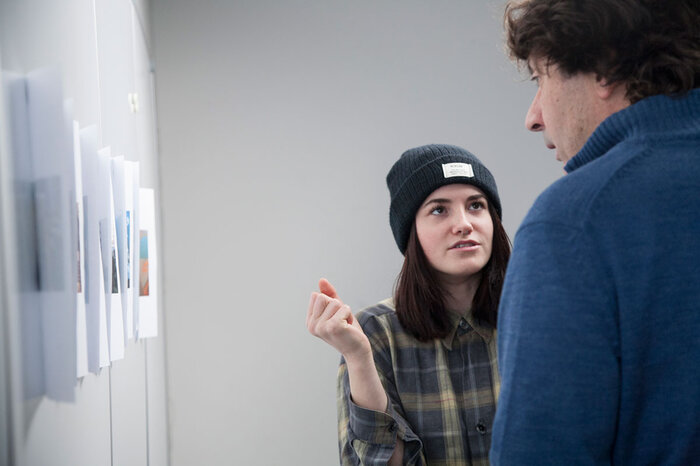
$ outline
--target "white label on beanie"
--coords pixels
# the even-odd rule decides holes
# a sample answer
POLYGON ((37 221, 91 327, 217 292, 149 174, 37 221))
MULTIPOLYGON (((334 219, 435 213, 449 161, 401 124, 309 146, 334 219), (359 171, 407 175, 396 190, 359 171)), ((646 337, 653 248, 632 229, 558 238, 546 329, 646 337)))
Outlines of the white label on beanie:
POLYGON ((456 163, 450 163, 442 164, 443 172, 445 178, 460 176, 467 177, 474 177, 474 173, 471 164, 455 162, 456 163))

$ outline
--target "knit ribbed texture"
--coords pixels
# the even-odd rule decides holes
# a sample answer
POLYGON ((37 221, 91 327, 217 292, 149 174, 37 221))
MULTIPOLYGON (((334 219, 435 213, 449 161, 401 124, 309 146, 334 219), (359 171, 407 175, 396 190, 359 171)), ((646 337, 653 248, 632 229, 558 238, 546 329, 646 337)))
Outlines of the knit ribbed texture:
POLYGON ((393 166, 387 176, 387 184, 391 195, 390 223, 396 242, 402 254, 405 252, 411 227, 418 209, 427 196, 441 186, 458 183, 476 186, 483 191, 494 206, 500 218, 502 218, 501 204, 494 177, 475 155, 460 147, 441 144, 431 144, 407 150, 393 166), (449 163, 465 163, 471 165, 474 176, 455 176, 445 177, 442 166, 449 163))
POLYGON ((662 134, 670 132, 677 132, 681 135, 700 131, 698 124, 700 113, 700 89, 694 89, 687 94, 687 98, 677 98, 660 95, 648 97, 631 106, 617 112, 605 119, 596 129, 578 154, 569 160, 564 169, 569 173, 604 154, 620 141, 633 139, 637 136, 652 137, 655 133, 662 134), (648 115, 654 115, 653 119, 648 115))

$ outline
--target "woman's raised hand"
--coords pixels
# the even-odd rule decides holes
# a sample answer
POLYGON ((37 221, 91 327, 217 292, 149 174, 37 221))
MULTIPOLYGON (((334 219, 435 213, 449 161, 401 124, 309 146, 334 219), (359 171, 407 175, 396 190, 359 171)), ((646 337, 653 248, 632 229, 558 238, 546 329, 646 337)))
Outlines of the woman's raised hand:
POLYGON ((308 330, 311 334, 320 338, 338 350, 346 359, 365 358, 371 353, 370 343, 351 311, 350 307, 342 303, 333 287, 327 280, 322 278, 319 282, 319 292, 311 292, 306 322, 308 330))

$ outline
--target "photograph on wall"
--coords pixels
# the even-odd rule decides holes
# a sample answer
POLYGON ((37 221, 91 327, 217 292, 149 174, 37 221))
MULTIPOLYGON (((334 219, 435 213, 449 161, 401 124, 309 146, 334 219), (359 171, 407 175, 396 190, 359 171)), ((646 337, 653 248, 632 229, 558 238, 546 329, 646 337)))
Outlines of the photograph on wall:
POLYGON ((140 230, 140 277, 139 296, 149 296, 149 269, 148 246, 148 230, 140 230))
MULTIPOLYGON (((84 234, 85 222, 84 199, 82 177, 82 159, 80 141, 80 133, 79 122, 72 120, 69 130, 71 134, 74 161, 74 177, 75 209, 72 213, 76 229, 73 233, 73 238, 75 250, 76 268, 76 378, 84 377, 88 372, 88 344, 86 306, 86 294, 87 288, 85 284, 86 277, 85 270, 85 238, 84 234)), ((72 105, 67 103, 65 108, 67 121, 71 121, 72 105)))
POLYGON ((111 235, 110 233, 111 257, 111 294, 110 303, 108 307, 109 319, 110 356, 112 361, 124 358, 126 341, 124 328, 125 326, 121 277, 122 269, 120 258, 120 252, 117 245, 118 241, 114 203, 114 199, 111 188, 111 179, 109 179, 109 189, 108 193, 110 218, 109 220, 111 235))
POLYGON ((60 176, 41 178, 36 181, 34 194, 37 224, 39 267, 39 279, 40 289, 44 291, 62 291, 64 287, 63 242, 64 228, 60 205, 62 197, 60 176))
POLYGON ((147 188, 141 188, 139 194, 139 256, 140 268, 139 273, 140 277, 139 306, 137 332, 137 338, 143 338, 154 337, 158 335, 158 255, 156 231, 156 224, 155 193, 153 189, 147 188))
POLYGON ((106 281, 105 285, 109 346, 109 353, 112 361, 123 359, 125 354, 125 338, 120 276, 121 272, 118 247, 117 247, 116 212, 112 187, 111 160, 111 150, 109 146, 98 150, 98 169, 101 210, 101 217, 104 224, 103 244, 107 249, 103 252, 106 281))
POLYGON ((114 241, 114 237, 112 237, 112 281, 111 290, 113 294, 118 294, 119 292, 118 276, 117 269, 117 264, 116 249, 114 241))
POLYGON ((126 327, 128 338, 132 339, 136 337, 137 333, 139 302, 140 297, 139 290, 140 281, 139 276, 140 260, 139 251, 140 231, 138 218, 139 186, 139 161, 124 161, 125 203, 127 231, 127 283, 126 291, 128 300, 126 327))
POLYGON ((115 227, 114 234, 114 239, 117 274, 117 284, 119 296, 121 303, 119 307, 121 311, 124 345, 128 343, 129 338, 133 338, 133 334, 129 330, 132 319, 132 303, 129 298, 128 279, 128 227, 126 217, 127 206, 126 185, 126 163, 124 155, 115 155, 110 158, 110 174, 112 201, 112 206, 115 227))
POLYGON ((127 289, 131 289, 131 274, 132 262, 131 253, 132 249, 131 244, 131 211, 127 209, 126 214, 126 224, 127 246, 127 289))
POLYGON ((84 247, 83 254, 85 268, 83 278, 83 284, 85 292, 88 363, 89 371, 96 374, 100 372, 101 368, 109 366, 110 362, 106 322, 107 314, 105 298, 105 283, 102 257, 101 232, 100 222, 102 205, 98 164, 97 146, 98 134, 96 124, 80 129, 81 178, 83 185, 83 211, 84 247))
MULTIPOLYGON (((81 294, 83 293, 82 276, 81 268, 82 268, 81 246, 80 231, 80 217, 79 214, 76 218, 76 222, 77 230, 78 234, 75 239, 76 241, 75 245, 76 247, 75 251, 76 257, 77 279, 76 288, 77 286, 77 293, 81 294)), ((80 212, 81 210, 79 203, 76 203, 76 212, 80 212)))
POLYGON ((26 400, 45 394, 44 382, 41 302, 39 292, 39 275, 37 235, 34 192, 34 174, 29 132, 26 95, 26 81, 23 76, 3 71, 2 82, 4 95, 9 116, 9 142, 12 154, 12 178, 14 185, 14 232, 16 239, 16 254, 24 259, 17 262, 18 272, 18 303, 22 310, 19 321, 21 336, 21 347, 20 354, 24 365, 22 373, 22 397, 26 400))
POLYGON ((73 232, 75 225, 72 214, 76 200, 74 189, 74 157, 72 143, 72 109, 64 98, 61 74, 57 68, 45 67, 26 74, 26 87, 27 117, 33 176, 38 249, 43 357, 45 392, 48 398, 58 401, 71 401, 75 400, 76 370, 76 274, 75 270, 73 232))
MULTIPOLYGON (((98 238, 100 252, 98 255, 99 268, 100 268, 99 276, 100 280, 99 290, 99 302, 101 313, 98 331, 99 347, 99 368, 106 367, 111 364, 110 345, 109 322, 106 311, 108 302, 106 292, 105 286, 103 286, 107 281, 106 272, 108 269, 104 267, 102 249, 103 251, 103 240, 101 232, 98 238)), ((102 223, 100 223, 100 231, 102 228, 102 223)))

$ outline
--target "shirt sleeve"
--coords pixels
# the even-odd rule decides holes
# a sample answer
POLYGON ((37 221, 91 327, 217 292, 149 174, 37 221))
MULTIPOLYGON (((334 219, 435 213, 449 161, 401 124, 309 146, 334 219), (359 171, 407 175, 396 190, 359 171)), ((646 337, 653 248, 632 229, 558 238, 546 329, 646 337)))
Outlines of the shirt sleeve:
MULTIPOLYGON (((426 465, 422 449, 422 443, 405 419, 397 392, 392 380, 391 369, 386 367, 386 358, 382 356, 382 350, 372 345, 377 371, 388 398, 387 412, 381 412, 363 408, 355 404, 351 398, 349 380, 345 360, 341 358, 337 381, 338 401, 338 425, 340 460, 341 465, 386 465, 393 453, 397 437, 404 441, 403 465, 426 465)), ((364 325, 365 332, 372 336, 372 329, 364 325)))
POLYGON ((499 311, 499 364, 501 375, 501 391, 493 432, 490 458, 493 465, 537 464, 542 465, 597 465, 610 464, 617 422, 620 376, 617 307, 614 278, 601 258, 600 250, 589 233, 568 226, 548 223, 536 223, 525 226, 518 232, 509 265, 499 311))

